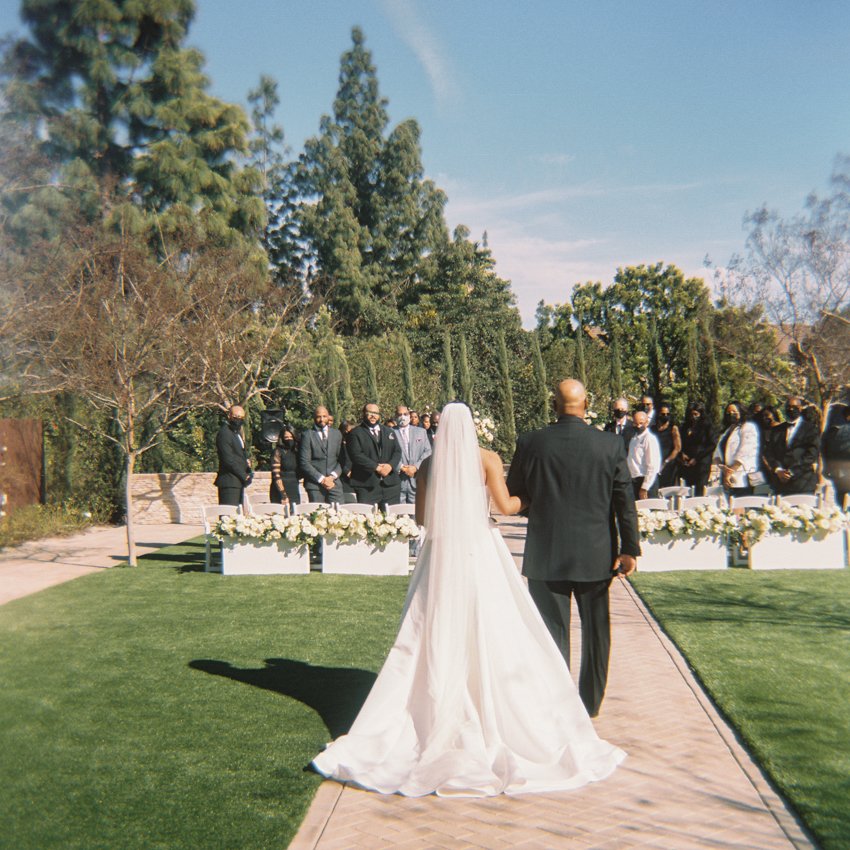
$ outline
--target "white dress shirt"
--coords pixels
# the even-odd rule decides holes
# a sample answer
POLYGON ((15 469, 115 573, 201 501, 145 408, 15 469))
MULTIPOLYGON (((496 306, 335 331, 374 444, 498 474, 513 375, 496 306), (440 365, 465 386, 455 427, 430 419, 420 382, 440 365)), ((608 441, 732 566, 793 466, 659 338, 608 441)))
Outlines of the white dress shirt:
POLYGON ((655 435, 647 428, 641 433, 636 432, 629 444, 627 461, 630 474, 632 478, 643 477, 642 489, 649 490, 653 485, 661 467, 661 453, 659 441, 655 435))

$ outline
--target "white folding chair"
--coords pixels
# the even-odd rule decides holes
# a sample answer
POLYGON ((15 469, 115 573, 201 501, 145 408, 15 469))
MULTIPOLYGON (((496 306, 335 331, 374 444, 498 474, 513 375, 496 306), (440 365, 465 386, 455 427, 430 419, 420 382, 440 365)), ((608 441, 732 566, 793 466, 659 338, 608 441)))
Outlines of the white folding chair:
POLYGON ((636 500, 635 505, 637 510, 670 510, 670 504, 667 499, 659 498, 647 498, 649 499, 636 500))
POLYGON ((280 514, 287 516, 289 512, 289 505, 280 503, 256 503, 251 506, 251 514, 256 515, 273 515, 280 514))
POLYGON ((786 496, 777 495, 777 505, 798 506, 819 507, 821 504, 821 497, 817 495, 807 494, 795 494, 786 496))
POLYGON ((366 503, 348 503, 344 504, 339 504, 339 511, 346 511, 359 514, 366 514, 366 515, 375 513, 377 509, 377 505, 366 503))
POLYGON ((311 513, 319 509, 325 508, 326 509, 333 509, 334 506, 328 503, 320 502, 304 502, 306 503, 301 503, 294 506, 294 514, 298 515, 300 514, 311 513))
POLYGON ((659 488, 658 493, 659 497, 667 499, 671 497, 688 497, 693 496, 693 488, 683 485, 673 485, 659 488))
POLYGON ((708 495, 704 496, 693 496, 681 499, 677 508, 681 511, 696 507, 705 506, 720 507, 721 503, 721 499, 719 495, 708 495))
POLYGON ((765 496, 748 496, 736 497, 732 496, 729 500, 729 505, 730 509, 760 509, 770 504, 770 498, 765 496))
POLYGON ((720 497, 722 501, 725 497, 725 488, 721 485, 714 485, 710 486, 706 486, 704 492, 704 496, 711 496, 720 497))
POLYGON ((388 505, 386 513, 389 515, 392 514, 399 514, 415 516, 415 504, 400 504, 388 505))
POLYGON ((217 570, 212 570, 212 549, 210 536, 213 523, 221 517, 226 516, 235 515, 239 513, 239 506, 217 504, 202 506, 202 518, 205 536, 205 572, 221 572, 221 567, 217 570))

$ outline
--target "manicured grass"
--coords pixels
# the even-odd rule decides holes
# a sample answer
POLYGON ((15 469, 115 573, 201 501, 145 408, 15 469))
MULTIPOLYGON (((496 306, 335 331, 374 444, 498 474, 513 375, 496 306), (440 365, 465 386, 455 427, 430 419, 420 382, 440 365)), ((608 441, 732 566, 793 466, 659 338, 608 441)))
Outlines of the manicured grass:
POLYGON ((735 570, 715 573, 664 573, 635 575, 633 583, 669 635, 676 642, 716 702, 739 731, 744 741, 826 850, 846 850, 850 845, 850 571, 802 571, 758 572, 735 570))
POLYGON ((320 779, 304 768, 325 742, 345 731, 355 716, 394 637, 408 579, 332 576, 225 577, 202 573, 203 547, 195 543, 166 549, 142 561, 138 568, 114 568, 0 607, 0 845, 18 850, 58 848, 284 848, 296 833, 320 779))

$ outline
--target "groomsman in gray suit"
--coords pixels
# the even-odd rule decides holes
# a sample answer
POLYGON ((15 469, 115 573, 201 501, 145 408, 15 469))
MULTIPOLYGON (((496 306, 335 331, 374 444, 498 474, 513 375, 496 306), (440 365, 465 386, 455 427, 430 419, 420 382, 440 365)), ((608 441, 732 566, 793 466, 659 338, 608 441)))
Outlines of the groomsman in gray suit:
POLYGON ((305 489, 311 502, 338 503, 342 501, 342 487, 340 479, 344 456, 343 442, 341 432, 329 425, 329 411, 323 406, 318 406, 314 413, 314 427, 303 434, 299 449, 299 468, 304 480, 305 489))
POLYGON ((396 409, 396 417, 398 440, 401 450, 401 459, 397 467, 401 483, 400 504, 414 504, 416 492, 416 476, 421 463, 432 454, 432 448, 425 429, 410 424, 411 417, 409 407, 400 404, 396 409))

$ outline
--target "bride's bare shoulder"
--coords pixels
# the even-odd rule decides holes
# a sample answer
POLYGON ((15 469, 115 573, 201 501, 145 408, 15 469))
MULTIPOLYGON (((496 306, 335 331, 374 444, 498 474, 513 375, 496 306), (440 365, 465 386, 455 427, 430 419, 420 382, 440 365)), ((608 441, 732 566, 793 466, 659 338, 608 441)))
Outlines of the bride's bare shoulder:
POLYGON ((502 463, 501 459, 497 453, 491 450, 479 447, 479 450, 483 466, 486 468, 494 468, 498 466, 501 470, 502 463))

